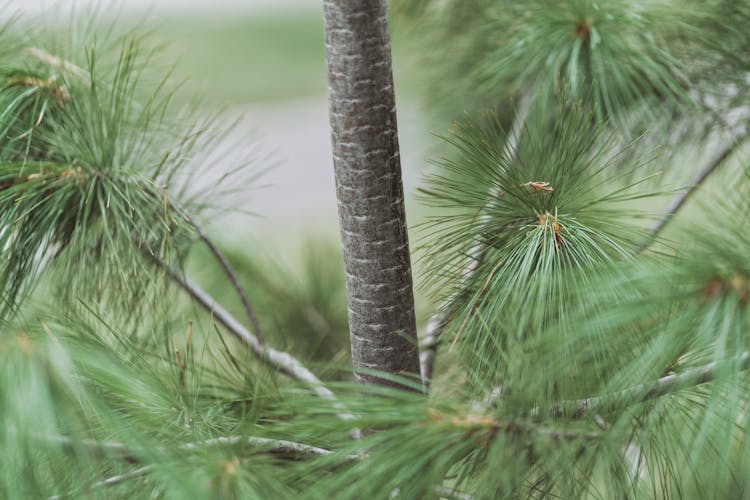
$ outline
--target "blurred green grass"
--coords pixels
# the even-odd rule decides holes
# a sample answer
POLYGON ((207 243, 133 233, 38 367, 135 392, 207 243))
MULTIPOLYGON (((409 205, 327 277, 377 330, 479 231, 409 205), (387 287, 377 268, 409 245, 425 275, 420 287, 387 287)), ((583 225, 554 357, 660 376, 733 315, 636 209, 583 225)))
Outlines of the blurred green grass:
MULTIPOLYGON (((152 25, 155 42, 162 44, 165 50, 161 57, 175 66, 174 77, 182 86, 176 97, 185 101, 198 95, 205 106, 236 105, 257 102, 272 102, 307 97, 325 98, 327 90, 323 23, 322 13, 317 9, 287 9, 280 11, 242 14, 234 17, 218 13, 210 16, 185 15, 159 19, 152 25)), ((398 91, 413 95, 419 92, 414 83, 415 48, 406 33, 394 22, 392 37, 394 64, 394 74, 398 91)))
POLYGON ((325 56, 322 14, 315 10, 291 10, 275 13, 243 14, 239 17, 217 16, 179 16, 160 20, 154 31, 155 40, 164 44, 166 52, 162 55, 175 63, 174 78, 183 84, 178 97, 186 99, 197 94, 207 106, 240 104, 259 101, 274 101, 311 96, 326 96, 325 56))

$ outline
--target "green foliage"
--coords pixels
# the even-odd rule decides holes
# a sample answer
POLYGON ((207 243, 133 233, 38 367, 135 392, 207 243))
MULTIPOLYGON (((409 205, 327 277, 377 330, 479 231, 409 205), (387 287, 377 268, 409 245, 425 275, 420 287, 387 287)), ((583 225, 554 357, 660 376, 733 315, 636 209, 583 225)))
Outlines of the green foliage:
POLYGON ((214 498, 222 495, 263 498, 280 494, 285 489, 274 482, 240 471, 237 455, 259 467, 272 467, 272 461, 264 456, 263 447, 249 448, 242 443, 190 446, 217 435, 250 434, 260 419, 260 410, 274 398, 272 379, 245 366, 245 359, 225 350, 216 351, 191 333, 173 342, 167 339, 155 351, 92 317, 90 322, 69 318, 46 318, 33 326, 7 328, 2 331, 3 385, 0 401, 4 420, 2 443, 6 450, 1 461, 3 498, 46 498, 56 494, 113 496, 97 478, 128 474, 140 468, 133 464, 154 464, 146 478, 133 477, 134 483, 114 490, 116 498, 128 496, 133 487, 169 498, 197 495, 214 498))
POLYGON ((520 96, 528 87, 536 98, 548 101, 565 88, 573 99, 587 98, 584 102, 590 103, 598 118, 617 117, 645 100, 650 104, 653 99, 685 105, 689 100, 686 92, 687 79, 669 50, 669 36, 680 29, 687 31, 682 25, 681 13, 665 14, 666 5, 656 2, 641 4, 623 1, 598 2, 584 0, 567 2, 508 2, 500 8, 487 14, 489 19, 481 38, 488 39, 493 32, 500 43, 482 55, 476 66, 476 80, 491 91, 498 88, 508 89, 512 93, 520 96))
POLYGON ((729 95, 742 94, 747 87, 745 76, 748 69, 742 48, 748 39, 741 27, 749 18, 744 2, 686 2, 670 0, 652 0, 647 2, 574 0, 560 2, 556 0, 448 2, 401 0, 395 10, 411 24, 422 24, 432 29, 414 30, 415 37, 423 42, 425 70, 434 73, 431 104, 452 120, 462 112, 492 107, 499 108, 504 126, 511 126, 513 105, 530 101, 548 105, 558 100, 561 94, 591 109, 599 120, 608 120, 624 133, 636 125, 638 134, 658 119, 670 122, 677 118, 695 121, 697 109, 705 104, 695 90, 719 96, 722 106, 729 95), (432 48, 436 46, 451 46, 451 58, 432 48))
POLYGON ((639 235, 636 224, 638 208, 631 203, 650 194, 635 190, 641 182, 630 181, 639 165, 625 165, 627 149, 618 153, 612 138, 593 123, 591 115, 573 106, 564 106, 555 114, 566 119, 550 122, 541 111, 532 117, 514 146, 494 116, 484 117, 479 124, 458 124, 451 142, 458 154, 439 163, 440 172, 429 179, 424 198, 436 211, 423 230, 432 236, 425 245, 426 274, 435 281, 433 288, 446 294, 444 313, 448 318, 444 334, 454 336, 451 345, 469 353, 471 378, 480 389, 500 385, 516 354, 520 356, 528 337, 544 329, 550 321, 563 320, 569 305, 564 298, 594 271, 632 255, 639 235), (467 268, 474 269, 467 277, 467 268))
POLYGON ((157 254, 162 261, 172 262, 179 258, 191 237, 192 226, 184 211, 206 209, 206 201, 195 197, 189 186, 196 167, 192 162, 209 152, 216 137, 211 118, 200 118, 170 110, 171 95, 164 91, 165 78, 152 85, 146 69, 151 59, 131 36, 125 36, 115 50, 117 56, 112 64, 98 59, 99 48, 87 48, 85 69, 37 47, 20 48, 12 65, 5 68, 0 100, 9 103, 0 123, 5 131, 0 164, 0 242, 5 258, 0 265, 0 293, 10 305, 25 294, 42 266, 60 270, 68 292, 128 301, 141 293, 141 281, 149 265, 144 253, 157 254))
POLYGON ((572 397, 580 397, 579 389, 589 394, 614 394, 643 383, 644 379, 667 377, 698 370, 683 390, 638 408, 615 403, 602 417, 614 428, 633 433, 640 447, 641 474, 654 474, 668 497, 680 495, 710 497, 719 489, 725 489, 727 496, 742 496, 748 489, 746 440, 747 418, 747 382, 741 354, 748 351, 748 298, 746 254, 750 249, 746 235, 731 225, 731 221, 738 221, 737 208, 746 206, 746 201, 731 198, 723 207, 718 199, 714 208, 709 209, 714 219, 728 221, 730 226, 709 230, 690 228, 685 230, 685 248, 673 256, 655 256, 626 264, 619 274, 607 273, 600 277, 579 297, 580 307, 574 315, 575 330, 565 329, 565 341, 554 345, 549 339, 537 346, 550 357, 548 367, 554 380, 563 380, 576 389, 572 397), (712 366, 718 382, 692 387, 705 366, 712 366), (556 360, 551 355, 562 348, 567 355, 556 360), (675 464, 675 456, 681 457, 681 464, 675 464))
POLYGON ((651 171, 677 169, 666 157, 691 146, 680 132, 686 121, 706 130, 699 145, 741 144, 745 136, 725 137, 727 117, 745 121, 748 35, 740 22, 750 16, 745 2, 649 2, 451 1, 403 0, 395 14, 423 26, 444 101, 445 111, 490 109, 466 114, 445 140, 449 149, 425 184, 421 198, 431 211, 421 232, 422 286, 438 306, 440 357, 456 349, 426 395, 417 381, 399 380, 409 391, 352 385, 345 370, 345 294, 338 251, 310 241, 298 266, 234 248, 226 254, 255 311, 242 308, 217 252, 192 251, 195 241, 211 242, 197 222, 207 218, 223 191, 196 180, 197 167, 210 168, 216 122, 174 109, 158 60, 131 36, 114 36, 93 45, 86 29, 57 37, 30 35, 21 23, 5 27, 0 55, 0 409, 0 497, 5 498, 526 498, 741 498, 749 494, 748 403, 750 284, 747 175, 726 175, 701 219, 675 214, 673 240, 655 239, 643 228, 664 187, 648 184, 651 171), (325 386, 294 371, 292 354, 323 375, 325 386), (206 298, 181 276, 194 273, 216 300, 206 298), (642 153, 655 145, 668 149, 663 157, 642 153), (226 321, 224 308, 242 320, 226 321))

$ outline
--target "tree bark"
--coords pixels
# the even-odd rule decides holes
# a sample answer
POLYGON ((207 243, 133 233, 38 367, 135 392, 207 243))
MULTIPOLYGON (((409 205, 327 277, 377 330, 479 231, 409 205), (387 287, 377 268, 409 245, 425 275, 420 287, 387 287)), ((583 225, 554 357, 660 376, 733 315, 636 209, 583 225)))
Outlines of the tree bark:
POLYGON ((419 374, 419 365, 410 259, 398 141, 386 0, 324 0, 325 30, 329 87, 329 106, 339 217, 345 265, 351 345, 354 373, 359 382, 389 385, 393 383, 368 373, 373 370, 395 374, 419 374))

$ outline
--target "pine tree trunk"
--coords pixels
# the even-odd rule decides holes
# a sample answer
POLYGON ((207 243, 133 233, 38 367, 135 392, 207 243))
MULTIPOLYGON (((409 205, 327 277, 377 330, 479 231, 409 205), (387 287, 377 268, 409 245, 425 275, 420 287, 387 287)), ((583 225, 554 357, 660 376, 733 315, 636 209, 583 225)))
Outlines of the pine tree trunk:
POLYGON ((391 385, 386 381, 368 374, 366 370, 419 375, 419 368, 410 259, 405 217, 403 190, 396 122, 396 114, 386 0, 324 0, 329 89, 329 106, 340 225, 345 263, 351 345, 355 376, 359 382, 391 385))

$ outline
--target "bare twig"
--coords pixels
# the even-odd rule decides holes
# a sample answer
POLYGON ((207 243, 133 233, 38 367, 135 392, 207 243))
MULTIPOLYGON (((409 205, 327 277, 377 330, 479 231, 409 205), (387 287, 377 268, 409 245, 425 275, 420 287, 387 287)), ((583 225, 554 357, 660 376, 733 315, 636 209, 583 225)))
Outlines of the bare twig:
POLYGON ((745 141, 737 138, 724 147, 718 155, 700 171, 690 187, 675 197, 670 205, 653 227, 651 228, 647 237, 638 250, 639 254, 649 248, 656 238, 668 224, 676 213, 680 210, 711 174, 717 170, 745 141))
POLYGON ((438 347, 440 342, 440 335, 444 326, 445 315, 441 313, 436 313, 428 320, 425 333, 420 342, 420 369, 424 387, 428 390, 433 376, 438 347))
POLYGON ((262 346, 265 343, 265 336, 259 321, 245 291, 239 282, 239 279, 231 265, 223 254, 198 223, 188 214, 184 210, 180 210, 181 214, 194 229, 199 238, 209 250, 216 260, 227 278, 230 282, 242 304, 250 325, 262 346))
MULTIPOLYGON (((164 205, 164 218, 166 223, 169 224, 169 210, 176 212, 181 217, 194 229, 199 239, 208 249, 221 268, 241 302, 250 326, 262 345, 265 343, 265 336, 259 321, 245 291, 241 285, 238 277, 228 260, 213 241, 186 209, 168 198, 166 185, 162 191, 161 195, 164 205)), ((138 185, 145 193, 157 199, 161 196, 152 188, 138 185)))

